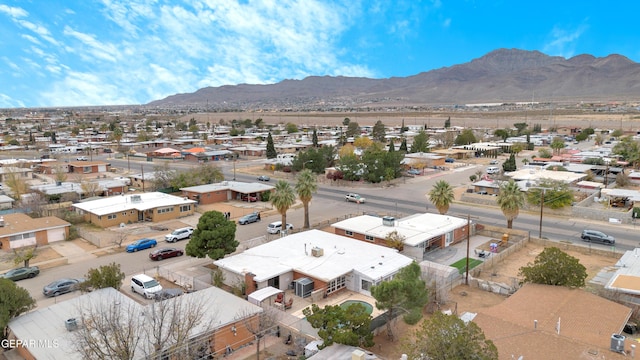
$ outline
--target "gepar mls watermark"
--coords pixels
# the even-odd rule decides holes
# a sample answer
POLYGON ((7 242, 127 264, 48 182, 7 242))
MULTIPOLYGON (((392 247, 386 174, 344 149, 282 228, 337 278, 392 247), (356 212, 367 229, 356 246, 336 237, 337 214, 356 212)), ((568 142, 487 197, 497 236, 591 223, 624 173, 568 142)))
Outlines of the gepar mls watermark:
POLYGON ((0 346, 5 349, 21 347, 28 348, 50 348, 50 349, 59 347, 59 343, 58 339, 2 339, 0 342, 0 346))

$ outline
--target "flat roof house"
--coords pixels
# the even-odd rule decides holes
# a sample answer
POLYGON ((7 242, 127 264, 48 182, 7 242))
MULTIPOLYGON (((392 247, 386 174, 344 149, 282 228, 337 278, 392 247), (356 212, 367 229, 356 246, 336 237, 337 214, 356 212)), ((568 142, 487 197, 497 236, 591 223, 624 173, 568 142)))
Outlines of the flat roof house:
POLYGON ((353 238, 361 241, 384 246, 388 246, 387 237, 390 233, 395 231, 405 239, 401 253, 418 261, 422 261, 425 253, 438 248, 443 248, 467 239, 467 220, 448 215, 427 213, 411 215, 400 219, 392 217, 378 217, 370 215, 357 216, 332 224, 336 234, 353 238))
MULTIPOLYGON (((76 350, 77 335, 91 320, 90 315, 104 310, 104 318, 113 319, 119 322, 125 332, 128 323, 135 324, 133 330, 140 338, 134 350, 133 359, 145 359, 154 352, 153 345, 156 340, 151 336, 153 327, 155 331, 163 316, 152 316, 165 311, 164 326, 169 326, 173 311, 180 311, 179 319, 183 317, 189 309, 201 309, 202 321, 194 326, 187 336, 193 341, 191 347, 201 347, 203 342, 209 346, 209 355, 223 356, 227 350, 235 350, 255 340, 255 336, 247 329, 247 324, 257 324, 263 309, 245 300, 216 287, 209 288, 166 300, 147 305, 142 305, 123 293, 111 288, 100 289, 44 308, 37 308, 12 320, 8 326, 10 339, 26 341, 38 339, 38 346, 17 347, 16 351, 25 359, 64 359, 68 360, 83 359, 82 355, 76 350)), ((169 358, 181 358, 170 355, 184 353, 184 348, 172 348, 172 338, 168 338, 163 344, 169 358)), ((99 343, 101 339, 96 338, 99 343)))
POLYGON ((7 251, 27 246, 46 245, 50 243, 64 240, 68 237, 71 224, 63 220, 53 216, 44 217, 35 219, 25 214, 19 213, 14 213, 0 216, 0 249, 7 251))
POLYGON ((239 254, 214 261, 215 265, 222 270, 228 284, 233 285, 245 282, 247 295, 254 291, 270 286, 284 291, 293 285, 297 296, 304 297, 316 294, 323 296, 332 294, 344 288, 370 296, 370 288, 384 280, 388 280, 402 268, 412 263, 412 259, 399 253, 394 249, 351 239, 319 230, 309 230, 280 238, 259 246, 251 248, 239 254))
POLYGON ((174 219, 191 215, 195 212, 196 201, 158 192, 150 192, 152 193, 128 194, 123 194, 119 196, 114 196, 102 199, 73 204, 77 212, 84 216, 86 221, 97 225, 101 227, 107 227, 116 226, 122 223, 129 223, 145 221, 157 222, 174 219))
POLYGON ((254 196, 259 198, 258 194, 271 191, 275 187, 257 182, 253 183, 249 183, 234 181, 221 181, 223 182, 189 187, 180 189, 184 196, 195 201, 199 204, 203 205, 232 200, 241 200, 249 195, 254 196))

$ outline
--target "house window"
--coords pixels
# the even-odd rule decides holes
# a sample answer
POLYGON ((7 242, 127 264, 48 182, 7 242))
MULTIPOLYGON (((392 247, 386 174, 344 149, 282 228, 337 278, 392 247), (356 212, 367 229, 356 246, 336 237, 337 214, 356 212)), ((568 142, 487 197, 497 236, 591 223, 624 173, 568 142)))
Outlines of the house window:
POLYGON ((374 237, 373 236, 365 235, 365 240, 370 241, 374 241, 374 237))
POLYGON ((13 235, 9 237, 9 241, 17 241, 26 239, 35 238, 35 233, 31 232, 32 233, 26 233, 15 235, 13 235))
POLYGON ((90 166, 87 166, 83 167, 83 173, 91 173, 92 171, 91 172, 91 168, 90 166))
POLYGON ((345 232, 347 236, 353 236, 353 232, 351 231, 346 230, 345 232))
POLYGON ((372 284, 372 282, 364 279, 362 279, 361 282, 361 286, 362 290, 369 291, 370 291, 372 284))
POLYGON ((184 205, 180 206, 180 212, 187 212, 191 210, 191 205, 184 205))
POLYGON ((173 211, 173 207, 166 207, 164 208, 159 208, 157 209, 157 213, 160 214, 164 213, 171 212, 173 211))
POLYGON ((117 218, 117 214, 109 214, 107 217, 108 220, 116 219, 117 218))
POLYGON ((344 275, 330 281, 328 284, 327 289, 327 294, 330 294, 336 291, 345 287, 346 287, 346 278, 344 275))

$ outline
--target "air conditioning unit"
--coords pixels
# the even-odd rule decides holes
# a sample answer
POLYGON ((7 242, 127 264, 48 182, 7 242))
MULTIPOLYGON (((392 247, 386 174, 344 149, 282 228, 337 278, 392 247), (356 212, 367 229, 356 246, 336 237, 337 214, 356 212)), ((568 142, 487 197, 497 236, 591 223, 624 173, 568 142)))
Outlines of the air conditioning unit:
POLYGON ((395 217, 389 216, 384 216, 382 219, 383 226, 388 226, 392 227, 395 226, 395 217))
POLYGON ((313 256, 316 257, 322 257, 324 254, 324 250, 321 248, 317 247, 313 247, 311 251, 313 256))
POLYGON ((141 202, 141 196, 139 195, 132 195, 131 198, 131 202, 133 203, 137 203, 141 202))
POLYGON ((610 346, 610 350, 615 352, 622 353, 624 352, 625 348, 625 336, 617 334, 612 334, 611 339, 610 346))

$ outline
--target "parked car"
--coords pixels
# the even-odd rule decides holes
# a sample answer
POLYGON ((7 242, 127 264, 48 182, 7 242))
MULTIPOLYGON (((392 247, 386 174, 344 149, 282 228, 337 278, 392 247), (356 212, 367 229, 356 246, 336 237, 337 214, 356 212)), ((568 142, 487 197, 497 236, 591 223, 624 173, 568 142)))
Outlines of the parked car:
POLYGON ((85 280, 81 279, 76 279, 64 278, 53 282, 43 287, 43 292, 44 296, 49 297, 53 297, 78 290, 80 288, 80 284, 85 280))
MULTIPOLYGON (((281 232, 282 228, 282 222, 280 221, 275 221, 277 222, 270 223, 267 228, 267 232, 271 234, 278 234, 281 232)), ((286 224, 286 229, 287 231, 293 229, 293 225, 289 223, 286 224)))
POLYGON ((88 161, 88 158, 85 156, 80 156, 75 159, 78 161, 88 161))
POLYGON ((39 269, 36 265, 31 267, 22 267, 13 269, 9 271, 2 275, 2 278, 8 279, 14 281, 16 281, 28 278, 33 278, 39 274, 39 269))
POLYGON ((258 199, 257 198, 255 195, 247 194, 243 194, 241 195, 241 199, 242 201, 253 202, 257 202, 258 199))
POLYGON ((137 251, 155 247, 157 245, 157 241, 154 239, 148 238, 144 238, 138 240, 131 244, 126 247, 126 251, 129 252, 137 252, 137 251))
POLYGON ((583 230, 581 237, 585 242, 597 242, 605 244, 611 244, 611 245, 615 244, 615 238, 600 231, 594 230, 583 230))
POLYGON ((498 164, 498 160, 494 160, 496 159, 492 160, 488 163, 491 165, 496 165, 498 164))
POLYGON ((113 152, 112 149, 108 148, 106 148, 102 151, 105 153, 111 153, 113 152))
POLYGON ((132 292, 141 294, 143 296, 148 299, 154 298, 155 294, 163 290, 161 284, 155 279, 145 274, 139 274, 133 276, 131 280, 131 286, 132 292))
POLYGON ((417 169, 410 169, 406 172, 409 174, 414 175, 420 175, 421 173, 421 171, 417 169))
POLYGON ((239 225, 243 225, 251 223, 258 222, 261 220, 260 215, 258 212, 254 212, 241 217, 238 221, 239 225))
POLYGON ((149 259, 159 261, 168 258, 181 256, 184 254, 183 250, 178 249, 174 248, 159 248, 149 253, 149 259))
POLYGON ((186 228, 181 228, 174 230, 171 234, 165 235, 165 240, 168 242, 174 242, 185 239, 190 238, 193 233, 194 229, 190 227, 184 227, 186 228))
POLYGON ((263 181, 267 182, 270 181, 270 177, 265 175, 262 175, 257 178, 259 181, 263 181))
POLYGON ((456 159, 452 158, 449 157, 445 159, 445 162, 448 163, 453 163, 456 161, 454 160, 456 159))
POLYGON ((499 167, 495 166, 489 166, 491 167, 487 167, 486 172, 488 174, 496 174, 500 173, 500 171, 499 167))
POLYGON ((345 196, 346 201, 351 202, 361 203, 365 203, 366 199, 358 194, 354 193, 350 193, 345 196))
POLYGON ((154 294, 154 298, 157 302, 158 301, 164 300, 180 296, 184 293, 182 289, 178 288, 170 288, 168 289, 163 289, 159 291, 154 294))

